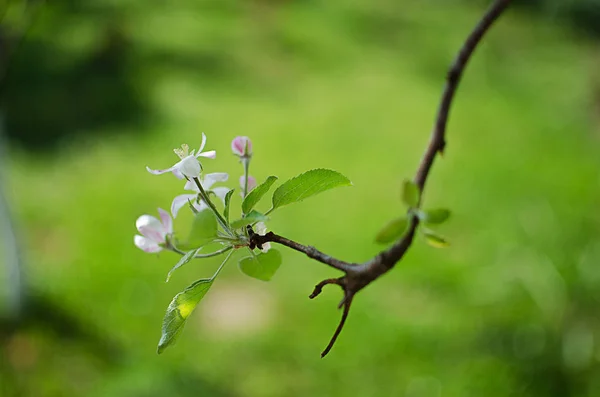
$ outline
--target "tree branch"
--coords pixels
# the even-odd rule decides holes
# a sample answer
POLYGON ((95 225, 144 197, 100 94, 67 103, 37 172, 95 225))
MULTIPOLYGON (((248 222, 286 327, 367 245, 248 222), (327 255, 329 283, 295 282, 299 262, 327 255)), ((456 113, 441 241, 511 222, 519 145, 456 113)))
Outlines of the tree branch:
MULTIPOLYGON (((352 300, 356 293, 393 268, 403 257, 410 248, 420 221, 412 214, 410 221, 410 226, 401 239, 397 241, 394 245, 363 264, 355 264, 339 260, 325 254, 313 247, 303 245, 270 232, 263 236, 254 233, 249 228, 250 248, 258 247, 267 242, 273 242, 278 243, 303 253, 311 258, 344 272, 345 276, 335 279, 327 279, 318 284, 309 298, 313 298, 320 294, 323 287, 328 284, 335 284, 341 286, 344 291, 344 297, 339 307, 344 309, 342 318, 330 342, 322 354, 322 358, 330 351, 343 328, 348 315, 352 300)), ((512 0, 495 0, 488 9, 464 42, 448 71, 444 88, 430 140, 413 180, 422 192, 437 154, 442 154, 446 145, 445 135, 450 109, 457 88, 466 66, 474 51, 484 35, 507 7, 512 0)))

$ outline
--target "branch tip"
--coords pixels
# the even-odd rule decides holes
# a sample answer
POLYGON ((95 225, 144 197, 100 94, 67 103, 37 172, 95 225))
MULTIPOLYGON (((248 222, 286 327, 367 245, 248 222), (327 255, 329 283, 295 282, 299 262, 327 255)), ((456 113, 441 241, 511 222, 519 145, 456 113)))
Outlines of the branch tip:
POLYGON ((354 296, 350 294, 346 294, 343 301, 344 303, 344 310, 340 322, 333 335, 330 341, 326 347, 321 354, 321 358, 324 358, 332 349, 344 326, 349 313, 353 297, 354 296))
POLYGON ((339 278, 330 278, 332 279, 327 279, 322 281, 316 285, 313 291, 309 297, 310 299, 314 299, 316 297, 321 293, 324 286, 330 284, 334 284, 342 286, 341 285, 341 279, 339 278))

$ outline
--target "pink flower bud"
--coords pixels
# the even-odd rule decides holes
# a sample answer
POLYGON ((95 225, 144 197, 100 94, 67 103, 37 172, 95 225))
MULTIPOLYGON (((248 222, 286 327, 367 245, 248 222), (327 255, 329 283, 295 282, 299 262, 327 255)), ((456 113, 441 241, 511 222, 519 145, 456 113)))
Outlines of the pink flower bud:
POLYGON ((238 156, 243 157, 250 157, 252 154, 252 143, 249 137, 243 136, 238 136, 232 140, 231 147, 233 153, 238 156))

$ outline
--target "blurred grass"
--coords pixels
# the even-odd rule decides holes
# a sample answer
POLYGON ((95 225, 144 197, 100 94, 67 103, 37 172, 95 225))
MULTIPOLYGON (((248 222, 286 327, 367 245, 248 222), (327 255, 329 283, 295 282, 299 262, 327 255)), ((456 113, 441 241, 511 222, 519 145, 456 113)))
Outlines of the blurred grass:
POLYGON ((273 173, 284 180, 310 168, 328 167, 346 174, 355 185, 277 211, 269 229, 347 260, 364 261, 382 249, 372 242, 380 226, 403 210, 398 200, 401 179, 412 176, 429 136, 447 65, 482 10, 432 2, 306 2, 275 3, 223 1, 150 8, 133 1, 121 5, 137 50, 162 54, 163 60, 145 65, 138 84, 151 85, 151 100, 159 111, 144 135, 116 130, 110 139, 82 140, 67 144, 59 156, 35 156, 16 151, 11 158, 9 191, 26 247, 29 280, 117 342, 126 354, 118 364, 107 369, 72 346, 51 343, 47 334, 27 334, 38 358, 23 368, 26 395, 169 395, 165 374, 200 376, 208 385, 204 395, 219 395, 218 390, 241 396, 312 395, 502 396, 559 395, 562 379, 573 396, 593 396, 598 389, 600 328, 595 311, 600 297, 599 241, 600 163, 598 156, 598 126, 591 123, 591 46, 574 41, 563 31, 508 12, 474 55, 453 107, 445 156, 436 162, 426 193, 426 205, 451 207, 453 220, 440 230, 452 241, 452 248, 437 251, 418 240, 404 260, 392 272, 359 294, 345 330, 331 354, 323 361, 318 356, 337 324, 339 292, 331 288, 315 301, 306 299, 315 283, 336 273, 295 253, 284 250, 284 265, 268 285, 245 277, 230 263, 192 318, 177 344, 158 357, 155 352, 162 317, 171 297, 197 278, 211 275, 219 260, 196 262, 178 271, 167 285, 162 281, 177 258, 167 252, 156 258, 138 251, 132 244, 136 216, 169 207, 171 198, 182 190, 178 179, 148 175, 143 166, 160 167, 173 164, 172 148, 184 142, 197 146, 202 130, 209 136, 208 149, 217 149, 218 159, 205 161, 206 172, 228 171, 234 187, 240 170, 228 148, 235 135, 250 135, 256 148, 251 172, 260 180, 273 173), (168 61, 171 53, 184 54, 192 69, 168 61), (592 346, 576 344, 591 335, 592 346))

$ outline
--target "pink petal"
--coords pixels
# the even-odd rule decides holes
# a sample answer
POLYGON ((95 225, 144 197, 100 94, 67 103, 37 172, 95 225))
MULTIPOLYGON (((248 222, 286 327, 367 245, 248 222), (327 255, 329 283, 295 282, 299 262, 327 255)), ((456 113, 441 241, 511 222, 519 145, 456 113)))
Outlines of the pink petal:
POLYGON ((247 156, 252 154, 252 143, 250 139, 246 136, 238 136, 232 140, 231 147, 232 151, 235 155, 242 156, 247 156))
POLYGON ((196 194, 183 194, 185 195, 180 195, 175 197, 172 202, 171 208, 171 212, 174 218, 176 217, 179 211, 183 206, 187 205, 189 201, 195 202, 196 198, 196 194))
MULTIPOLYGON (((248 188, 247 186, 248 193, 256 187, 257 183, 255 178, 251 176, 248 176, 248 188)), ((242 175, 239 180, 241 188, 244 189, 245 179, 244 175, 242 175)))
POLYGON ((162 224, 166 232, 169 234, 173 233, 173 224, 172 219, 168 212, 160 208, 158 208, 158 210, 162 224))
POLYGON ((161 247, 155 242, 145 237, 139 235, 135 235, 134 238, 134 244, 139 248, 145 252, 150 253, 155 253, 160 252, 163 248, 161 247))
POLYGON ((136 227, 141 234, 146 237, 157 243, 163 243, 165 240, 165 236, 167 232, 164 228, 163 224, 156 218, 152 216, 148 215, 141 215, 136 221, 136 227))

